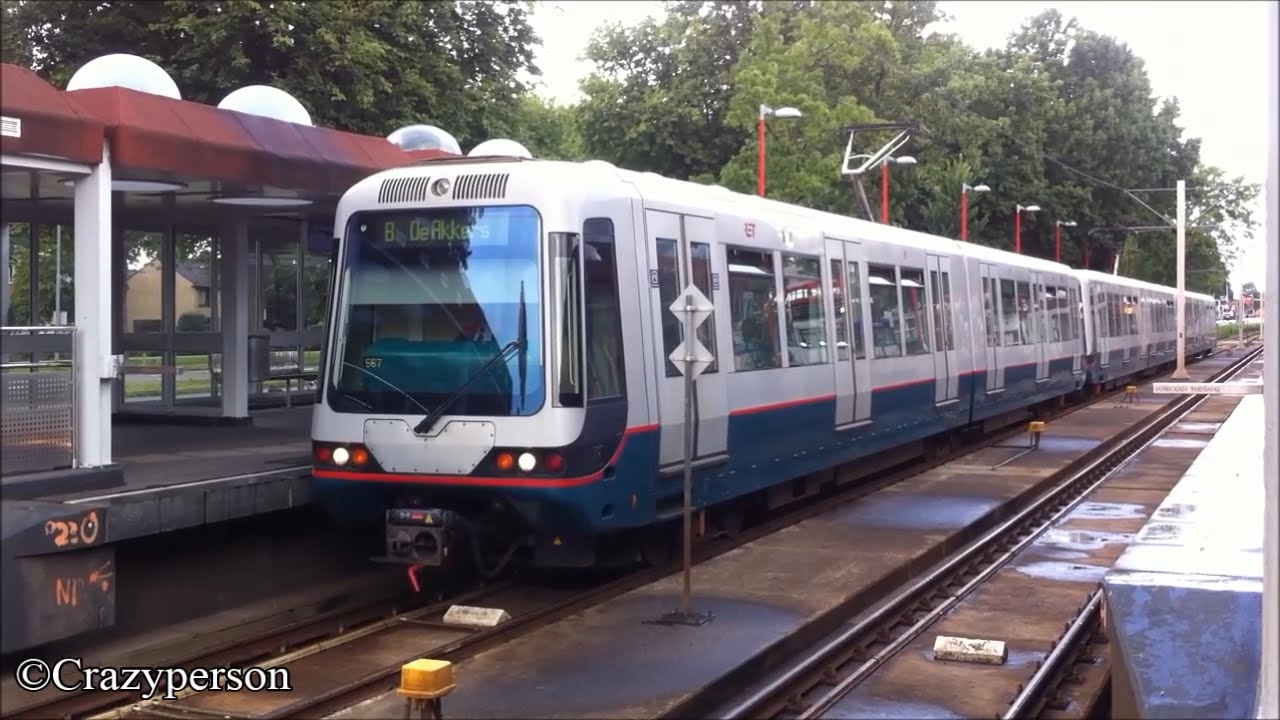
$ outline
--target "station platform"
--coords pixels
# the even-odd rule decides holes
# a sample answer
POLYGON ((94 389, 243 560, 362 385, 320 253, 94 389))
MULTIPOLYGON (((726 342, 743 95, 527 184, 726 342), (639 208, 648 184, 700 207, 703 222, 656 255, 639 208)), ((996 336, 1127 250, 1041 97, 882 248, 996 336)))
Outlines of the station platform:
POLYGON ((254 412, 251 424, 230 426, 166 423, 163 418, 117 421, 113 428, 113 467, 90 472, 60 471, 11 476, 0 479, 0 501, 7 507, 58 505, 111 508, 101 541, 117 542, 146 535, 290 508, 309 502, 309 486, 305 481, 309 467, 311 408, 302 407, 254 412))
POLYGON ((117 421, 113 428, 113 466, 88 472, 60 471, 0 477, 0 511, 4 527, 0 539, 3 585, 3 653, 115 625, 116 547, 126 541, 297 508, 310 504, 310 407, 254 412, 250 425, 198 425, 165 423, 161 417, 144 422, 117 421))
MULTIPOLYGON (((1104 399, 1049 424, 1036 451, 1028 451, 1025 434, 922 473, 706 561, 693 569, 694 611, 713 613, 713 620, 700 626, 652 624, 664 614, 680 608, 681 574, 674 574, 459 662, 454 669, 457 687, 444 702, 444 713, 450 718, 582 718, 702 716, 699 692, 710 684, 767 660, 785 643, 815 641, 1003 520, 1047 488, 1054 473, 1160 408, 1172 398, 1154 394, 1145 382, 1131 403, 1104 399)), ((403 699, 392 692, 332 715, 332 719, 386 718, 403 712, 403 699)), ((1206 379, 1239 358, 1216 355, 1187 368, 1194 381, 1206 379)), ((913 708, 910 717, 947 716, 937 708, 913 708)), ((421 650, 426 658, 434 650, 425 641, 421 650)), ((453 637, 442 631, 441 645, 453 637)))
POLYGON ((1243 396, 1231 415, 1216 431, 1212 439, 1104 579, 1108 632, 1112 649, 1112 708, 1114 717, 1153 718, 1249 718, 1254 710, 1261 653, 1264 518, 1263 445, 1264 402, 1262 394, 1243 396))

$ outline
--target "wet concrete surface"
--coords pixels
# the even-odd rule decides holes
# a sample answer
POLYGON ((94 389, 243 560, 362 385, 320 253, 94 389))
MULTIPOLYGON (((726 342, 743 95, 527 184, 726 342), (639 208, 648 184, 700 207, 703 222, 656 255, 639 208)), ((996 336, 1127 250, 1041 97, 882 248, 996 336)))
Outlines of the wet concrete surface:
MULTIPOLYGON (((1112 701, 1117 716, 1172 717, 1246 717, 1253 709, 1258 669, 1263 562, 1262 553, 1264 491, 1262 481, 1262 397, 1214 397, 1206 401, 1198 414, 1206 416, 1236 406, 1219 431, 1105 578, 1107 621, 1116 679, 1112 701)), ((1257 375, 1261 363, 1255 363, 1243 376, 1257 375)))
MULTIPOLYGON (((881 667, 879 671, 826 714, 825 718, 988 717, 1003 711, 1018 689, 1035 671, 1035 661, 1042 659, 1119 559, 1141 533, 1152 532, 1146 522, 1200 454, 1205 439, 1197 437, 1196 442, 1154 442, 1102 486, 1027 547, 1019 556, 881 667), (931 649, 938 635, 1006 641, 1010 658, 1000 666, 935 661, 931 649)), ((1221 423, 1223 409, 1204 413, 1221 423)))
MULTIPOLYGON (((312 410, 309 406, 253 412, 253 424, 245 426, 208 426, 185 424, 145 424, 117 423, 113 428, 113 458, 124 467, 125 486, 110 492, 121 492, 273 470, 310 463, 310 427, 312 410)), ((61 501, 104 494, 100 491, 48 496, 48 500, 61 501)))
MULTIPOLYGON (((1141 409, 1099 403, 1050 424, 1038 450, 1025 454, 1026 435, 1003 443, 1012 447, 987 449, 771 535, 698 566, 693 573, 695 608, 714 611, 716 618, 702 627, 663 627, 642 622, 679 607, 680 575, 675 575, 456 664, 457 688, 444 703, 447 717, 655 717, 794 631, 878 584, 905 582, 904 567, 920 573, 966 536, 977 519, 994 522, 994 512, 1015 497, 1025 498, 1049 475, 1168 401, 1164 397, 1141 409)), ((965 717, 973 714, 947 707, 960 695, 998 686, 978 676, 965 692, 953 687, 936 697, 911 695, 933 671, 932 632, 912 654, 918 665, 909 685, 867 695, 846 717, 965 717)), ((1096 522, 1095 533, 1135 532, 1154 504, 1142 511, 1115 501, 1081 508, 1079 522, 1096 522)), ((351 719, 397 717, 403 710, 403 701, 391 693, 333 715, 351 719)), ((1026 573, 1009 573, 1011 584, 1002 591, 1011 612, 1039 594, 1041 579, 1026 573)), ((1011 655, 1023 661, 978 671, 990 678, 1017 667, 1029 674, 1033 655, 1045 649, 1037 634, 1024 627, 1032 639, 1011 648, 1011 655)), ((1054 553, 1085 552, 1056 537, 1044 545, 1042 562, 1062 562, 1054 553)), ((1072 582, 1071 602, 1078 603, 1093 580, 1072 582)), ((1214 368, 1192 366, 1193 377, 1210 375, 1214 368)), ((1052 629, 1061 632, 1061 618, 1056 618, 1052 629)))

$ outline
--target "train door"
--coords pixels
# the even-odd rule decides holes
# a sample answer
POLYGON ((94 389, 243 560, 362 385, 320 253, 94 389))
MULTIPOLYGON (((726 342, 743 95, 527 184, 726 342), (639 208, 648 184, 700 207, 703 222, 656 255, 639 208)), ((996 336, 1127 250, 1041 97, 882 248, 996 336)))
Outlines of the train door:
POLYGON ((1004 389, 1004 373, 999 364, 997 348, 1002 335, 1000 297, 997 275, 993 266, 987 263, 980 263, 980 278, 984 307, 984 323, 986 331, 986 391, 990 393, 999 392, 1004 389))
POLYGON ((830 280, 832 303, 831 315, 834 319, 836 347, 834 368, 836 393, 836 427, 841 428, 870 420, 871 399, 869 369, 865 350, 867 343, 865 333, 868 326, 864 316, 862 251, 860 243, 844 241, 828 237, 825 244, 830 280))
POLYGON ((654 333, 663 340, 655 344, 660 431, 660 467, 678 465, 684 458, 684 377, 668 358, 683 339, 681 321, 668 309, 691 279, 695 285, 716 307, 711 316, 697 329, 696 338, 716 359, 696 380, 693 413, 695 428, 693 457, 695 461, 724 455, 727 450, 727 392, 716 339, 715 324, 727 315, 719 289, 723 270, 713 258, 714 223, 712 219, 652 210, 646 210, 646 226, 650 295, 654 333))
POLYGON ((1068 290, 1071 324, 1071 337, 1072 347, 1081 351, 1072 353, 1073 363, 1073 374, 1078 375, 1083 372, 1083 358, 1085 353, 1086 343, 1085 337, 1086 327, 1083 311, 1083 305, 1079 289, 1071 286, 1068 290))
POLYGON ((1048 318, 1046 314, 1046 291, 1041 273, 1033 273, 1031 290, 1032 338, 1036 343, 1036 378, 1037 382, 1047 381, 1049 377, 1049 359, 1048 345, 1052 338, 1052 332, 1048 325, 1048 318))
POLYGON ((1123 348, 1123 362, 1126 367, 1132 364, 1135 352, 1134 348, 1139 340, 1136 330, 1137 325, 1135 313, 1136 309, 1133 296, 1129 295, 1130 290, 1126 288, 1122 293, 1118 293, 1116 297, 1119 302, 1119 313, 1121 344, 1123 348))
POLYGON ((930 306, 934 309, 932 322, 934 367, 936 380, 935 403, 942 404, 958 400, 958 361, 956 355, 950 291, 950 259, 928 254, 927 262, 929 298, 930 306))

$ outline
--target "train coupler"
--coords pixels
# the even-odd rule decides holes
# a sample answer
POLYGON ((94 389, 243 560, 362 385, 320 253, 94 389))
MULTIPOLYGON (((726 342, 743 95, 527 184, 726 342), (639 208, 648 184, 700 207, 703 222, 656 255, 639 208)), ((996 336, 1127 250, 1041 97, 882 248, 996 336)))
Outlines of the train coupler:
POLYGON ((465 533, 461 516, 453 511, 441 509, 389 509, 386 514, 386 556, 375 560, 423 567, 440 568, 448 562, 465 533))

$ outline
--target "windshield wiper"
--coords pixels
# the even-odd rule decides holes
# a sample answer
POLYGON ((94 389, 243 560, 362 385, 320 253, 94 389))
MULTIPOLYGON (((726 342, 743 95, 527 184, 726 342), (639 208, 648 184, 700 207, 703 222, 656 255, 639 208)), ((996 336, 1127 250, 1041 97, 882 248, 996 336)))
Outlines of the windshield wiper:
POLYGON ((521 395, 521 409, 523 409, 527 366, 527 330, 526 307, 524 295, 524 283, 521 281, 518 326, 518 337, 503 347, 501 351, 490 359, 422 420, 413 430, 418 434, 427 434, 450 406, 460 398, 472 384, 498 363, 509 359, 513 351, 520 351, 520 360, 518 369, 521 395))
POLYGON ((428 412, 427 408, 417 401, 407 393, 386 380, 380 376, 360 366, 344 361, 342 365, 355 369, 368 375, 399 393, 424 412, 428 412))

